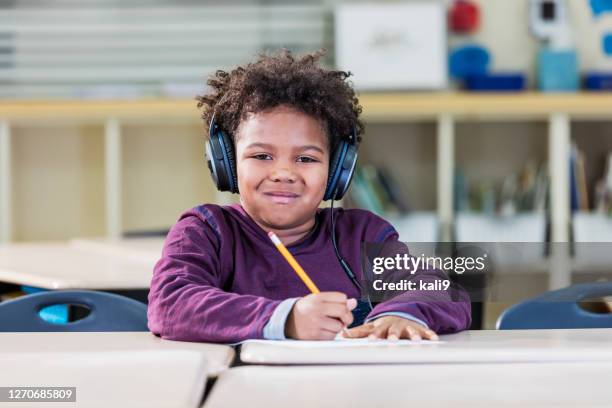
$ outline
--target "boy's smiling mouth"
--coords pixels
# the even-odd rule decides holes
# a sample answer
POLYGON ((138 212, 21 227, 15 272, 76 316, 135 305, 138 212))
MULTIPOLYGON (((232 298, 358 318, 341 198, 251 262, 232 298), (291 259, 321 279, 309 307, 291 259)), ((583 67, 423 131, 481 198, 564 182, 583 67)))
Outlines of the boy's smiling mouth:
POLYGON ((299 196, 298 194, 288 191, 268 191, 263 193, 268 198, 275 203, 280 204, 288 204, 296 200, 299 196))

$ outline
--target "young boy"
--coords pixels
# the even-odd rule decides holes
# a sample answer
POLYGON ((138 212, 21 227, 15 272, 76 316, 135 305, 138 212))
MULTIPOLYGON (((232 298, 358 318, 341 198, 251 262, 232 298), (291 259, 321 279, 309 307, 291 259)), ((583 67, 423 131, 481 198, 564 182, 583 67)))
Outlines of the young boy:
MULTIPOLYGON (((322 53, 296 58, 286 51, 274 55, 260 57, 258 61, 228 72, 218 71, 208 82, 212 89, 210 94, 198 97, 205 124, 220 129, 229 136, 230 161, 235 175, 230 177, 240 195, 240 204, 229 206, 201 205, 183 214, 167 236, 161 259, 156 265, 150 289, 148 314, 150 331, 165 338, 188 341, 237 342, 249 339, 294 339, 323 340, 332 339, 354 320, 353 313, 361 292, 339 261, 340 254, 359 281, 364 279, 360 269, 362 242, 395 243, 399 235, 389 223, 368 211, 334 209, 337 254, 332 241, 332 228, 329 209, 318 209, 328 186, 331 155, 340 142, 351 136, 359 140, 364 127, 359 120, 361 108, 353 90, 347 81, 348 73, 320 68, 317 63, 322 53), (312 295, 267 236, 270 231, 276 234, 322 292, 312 295)), ((404 295, 401 302, 390 300, 376 304, 359 325, 344 332, 349 337, 436 339, 436 334, 465 330, 470 324, 470 303, 464 292, 456 290, 432 302, 404 295)), ((435 277, 440 272, 424 271, 435 277)))

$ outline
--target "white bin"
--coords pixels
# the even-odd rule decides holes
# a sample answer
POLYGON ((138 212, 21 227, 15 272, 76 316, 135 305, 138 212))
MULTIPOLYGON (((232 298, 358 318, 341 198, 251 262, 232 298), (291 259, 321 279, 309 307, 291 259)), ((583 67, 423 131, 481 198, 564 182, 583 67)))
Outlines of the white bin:
POLYGON ((495 216, 467 213, 459 213, 456 218, 456 238, 458 242, 490 243, 485 246, 491 248, 493 258, 497 264, 505 266, 524 265, 530 264, 541 265, 545 255, 546 219, 544 213, 523 213, 511 216, 495 216))

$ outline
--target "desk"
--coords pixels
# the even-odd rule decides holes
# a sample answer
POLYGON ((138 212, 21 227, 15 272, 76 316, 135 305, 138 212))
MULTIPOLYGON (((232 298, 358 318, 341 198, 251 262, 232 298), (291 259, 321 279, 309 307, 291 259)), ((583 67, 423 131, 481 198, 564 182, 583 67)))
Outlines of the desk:
POLYGON ((29 402, 22 404, 10 402, 5 406, 78 407, 186 407, 194 408, 200 405, 206 384, 207 364, 204 353, 194 351, 133 350, 109 352, 99 351, 17 353, 8 354, 0 351, 0 360, 2 367, 0 371, 0 384, 4 387, 76 387, 76 402, 40 402, 36 404, 29 402))
POLYGON ((609 389, 612 362, 599 363, 481 364, 386 365, 348 366, 308 366, 286 367, 253 366, 233 368, 220 375, 203 408, 260 406, 269 408, 284 407, 328 407, 332 408, 347 407, 352 408, 442 406, 446 407, 465 406, 473 407, 510 406, 549 406, 553 407, 570 406, 612 406, 612 394, 609 389))
POLYGON ((149 238, 137 238, 117 239, 95 238, 79 238, 70 240, 69 244, 72 248, 79 249, 102 254, 113 255, 120 255, 135 259, 141 259, 144 261, 155 262, 160 259, 165 238, 153 237, 149 238))
POLYGON ((506 362, 581 361, 594 361, 607 360, 612 362, 612 329, 575 329, 571 330, 514 330, 498 331, 494 330, 468 331, 439 337, 443 341, 439 343, 425 341, 413 346, 395 346, 391 345, 372 348, 365 347, 300 349, 290 348, 274 342, 243 344, 241 352, 241 360, 246 363, 265 364, 325 364, 444 363, 506 362))
POLYGON ((149 288, 154 266, 160 255, 153 253, 148 254, 143 250, 130 252, 129 246, 122 251, 114 250, 110 244, 105 251, 101 243, 98 247, 77 242, 76 244, 64 243, 36 243, 0 245, 0 281, 20 285, 32 286, 47 289, 95 289, 118 290, 141 289, 149 288))
POLYGON ((27 333, 0 333, 0 353, 41 353, 45 352, 52 353, 71 353, 104 352, 111 358, 115 353, 151 351, 186 351, 197 352, 206 357, 209 376, 215 376, 228 368, 234 357, 234 350, 228 346, 216 344, 183 342, 163 340, 148 332, 54 332, 50 333, 34 332, 27 333))

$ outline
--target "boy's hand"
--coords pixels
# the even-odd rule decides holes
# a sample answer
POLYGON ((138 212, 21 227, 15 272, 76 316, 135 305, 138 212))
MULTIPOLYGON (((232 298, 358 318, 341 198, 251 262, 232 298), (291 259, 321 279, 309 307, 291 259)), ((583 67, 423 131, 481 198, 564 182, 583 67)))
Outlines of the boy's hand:
POLYGON ((345 327, 351 324, 353 320, 351 310, 355 308, 357 304, 356 299, 348 299, 345 294, 338 292, 323 292, 316 294, 311 294, 301 298, 294 305, 286 321, 285 330, 286 337, 295 339, 306 340, 332 340, 345 327))
POLYGON ((415 340, 427 339, 430 340, 437 340, 438 336, 435 332, 414 321, 395 316, 383 316, 365 324, 348 330, 348 337, 344 332, 342 337, 357 338, 367 337, 371 339, 380 339, 397 340, 401 338, 415 340))

